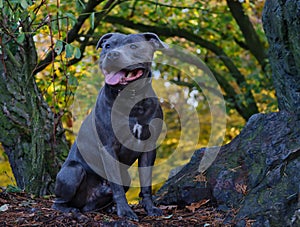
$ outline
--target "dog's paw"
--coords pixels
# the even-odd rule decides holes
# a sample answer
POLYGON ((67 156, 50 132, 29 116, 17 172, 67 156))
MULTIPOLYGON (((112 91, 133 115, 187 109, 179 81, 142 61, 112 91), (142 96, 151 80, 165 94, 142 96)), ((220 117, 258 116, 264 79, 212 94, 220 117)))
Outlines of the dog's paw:
POLYGON ((74 212, 76 213, 72 213, 73 217, 79 222, 88 222, 90 220, 88 216, 85 215, 80 212, 74 212))
POLYGON ((125 204, 127 205, 117 205, 117 213, 119 217, 123 217, 130 220, 139 221, 138 217, 135 213, 129 206, 129 205, 125 204))
POLYGON ((162 216, 163 214, 162 210, 154 206, 153 202, 151 198, 152 197, 146 197, 145 199, 144 197, 141 203, 147 213, 148 216, 162 216))
POLYGON ((162 216, 163 214, 162 210, 158 208, 153 206, 153 207, 146 209, 147 215, 150 216, 162 216))

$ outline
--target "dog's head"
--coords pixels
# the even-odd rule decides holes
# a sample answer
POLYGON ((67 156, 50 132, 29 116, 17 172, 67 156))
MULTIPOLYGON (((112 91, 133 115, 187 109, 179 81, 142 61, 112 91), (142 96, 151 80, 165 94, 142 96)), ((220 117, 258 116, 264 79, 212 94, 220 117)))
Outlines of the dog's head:
POLYGON ((131 34, 127 35, 119 33, 109 33, 102 36, 98 42, 96 48, 102 48, 100 56, 100 67, 105 77, 106 84, 111 85, 125 85, 140 78, 148 76, 150 69, 151 63, 153 59, 153 55, 156 50, 161 49, 167 48, 167 45, 158 38, 157 34, 151 33, 131 34))

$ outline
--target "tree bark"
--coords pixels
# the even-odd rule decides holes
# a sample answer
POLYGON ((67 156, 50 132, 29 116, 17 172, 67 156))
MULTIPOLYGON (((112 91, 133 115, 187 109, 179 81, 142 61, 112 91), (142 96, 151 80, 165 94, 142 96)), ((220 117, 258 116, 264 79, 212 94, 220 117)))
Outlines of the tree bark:
POLYGON ((63 154, 67 154, 68 148, 59 119, 55 116, 43 98, 35 82, 35 78, 32 74, 33 70, 37 63, 37 56, 35 46, 29 28, 23 27, 26 36, 24 41, 21 45, 16 43, 14 39, 6 35, 3 36, 1 42, 2 55, 0 55, 0 90, 1 88, 0 103, 1 107, 0 114, 0 141, 9 159, 18 187, 34 194, 41 195, 52 192, 57 171, 60 167, 63 154))
POLYGON ((269 59, 271 64, 274 83, 278 100, 278 105, 280 110, 285 110, 300 115, 300 35, 299 31, 300 25, 300 6, 299 1, 292 0, 288 1, 282 0, 267 0, 264 7, 263 20, 264 29, 270 45, 269 52, 269 59))

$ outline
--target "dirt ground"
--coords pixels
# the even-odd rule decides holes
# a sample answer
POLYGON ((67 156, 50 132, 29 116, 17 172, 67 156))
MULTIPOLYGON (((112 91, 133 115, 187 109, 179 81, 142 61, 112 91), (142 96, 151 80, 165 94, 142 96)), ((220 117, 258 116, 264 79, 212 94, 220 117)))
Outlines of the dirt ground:
POLYGON ((160 217, 147 217, 143 209, 138 205, 132 205, 132 207, 138 216, 140 220, 139 222, 125 220, 120 218, 115 214, 111 214, 100 212, 90 212, 86 213, 79 218, 78 215, 64 213, 51 209, 54 197, 41 198, 37 198, 23 192, 19 193, 9 193, 3 189, 0 189, 0 227, 9 226, 82 226, 178 226, 200 226, 204 227, 211 226, 233 226, 234 224, 227 221, 234 215, 234 210, 229 210, 225 212, 218 211, 214 208, 208 205, 208 201, 202 201, 180 209, 176 206, 159 206, 163 211, 164 215, 160 217))

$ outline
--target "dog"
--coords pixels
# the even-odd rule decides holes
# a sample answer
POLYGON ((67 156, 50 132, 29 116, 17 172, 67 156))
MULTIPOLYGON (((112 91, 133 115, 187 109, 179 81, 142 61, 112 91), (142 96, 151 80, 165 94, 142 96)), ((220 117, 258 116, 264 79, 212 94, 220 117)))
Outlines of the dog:
POLYGON ((128 34, 114 33, 109 33, 102 36, 97 44, 96 49, 102 48, 99 66, 105 78, 105 85, 99 92, 95 107, 82 124, 77 137, 63 165, 56 178, 55 191, 56 198, 52 208, 65 212, 85 212, 104 208, 114 202, 116 206, 117 215, 129 219, 138 220, 137 216, 128 204, 125 194, 129 187, 131 180, 127 169, 138 159, 141 203, 148 216, 162 216, 162 211, 153 204, 151 187, 152 169, 156 156, 156 143, 162 128, 163 113, 158 99, 155 94, 151 85, 151 64, 154 52, 159 49, 169 48, 155 33, 128 34))

